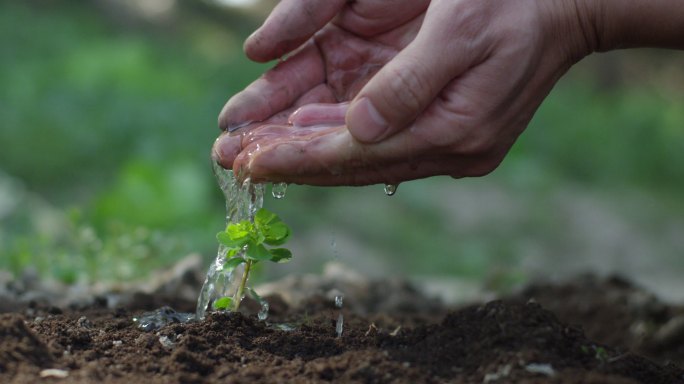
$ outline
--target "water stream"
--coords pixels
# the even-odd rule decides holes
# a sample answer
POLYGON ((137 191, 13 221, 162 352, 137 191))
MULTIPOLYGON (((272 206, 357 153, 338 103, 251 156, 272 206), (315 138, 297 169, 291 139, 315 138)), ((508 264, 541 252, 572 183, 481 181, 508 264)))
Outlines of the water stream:
MULTIPOLYGON (((133 319, 140 329, 151 332, 171 323, 181 323, 201 320, 205 318, 207 311, 211 309, 215 300, 224 297, 232 297, 236 295, 240 281, 236 276, 242 276, 244 269, 244 264, 232 270, 224 269, 227 251, 226 247, 220 243, 215 260, 210 265, 198 298, 197 305, 195 313, 179 313, 169 307, 163 307, 151 312, 147 312, 133 319)), ((255 214, 263 205, 265 184, 252 184, 249 178, 240 184, 232 171, 223 169, 219 164, 214 164, 214 171, 218 184, 224 195, 226 202, 226 225, 245 220, 253 221, 255 214)), ((264 321, 268 318, 269 304, 249 287, 246 293, 260 304, 261 308, 257 315, 259 320, 264 321)), ((335 327, 337 336, 342 337, 344 322, 342 311, 344 296, 340 293, 335 296, 335 305, 339 310, 335 327)), ((279 199, 284 198, 287 187, 287 183, 277 183, 272 186, 272 193, 274 198, 279 199)), ((268 324, 272 328, 287 331, 295 330, 297 325, 289 324, 268 324)), ((337 253, 335 241, 333 237, 331 245, 336 257, 337 253)), ((389 194, 386 186, 386 194, 391 195, 396 189, 396 185, 389 194)))
MULTIPOLYGON (((218 184, 224 195, 226 202, 226 224, 247 220, 253 221, 256 211, 263 206, 264 190, 264 184, 252 184, 249 178, 240 184, 231 170, 226 170, 218 164, 214 164, 214 171, 218 184)), ((223 297, 231 297, 235 295, 239 282, 234 276, 241 276, 244 270, 244 265, 229 271, 222 269, 226 259, 226 248, 223 244, 219 245, 216 259, 210 266, 199 296, 195 316, 199 320, 204 319, 207 310, 216 299, 223 297)), ((267 318, 268 306, 261 303, 263 309, 265 306, 265 314, 260 313, 260 317, 267 318)))
MULTIPOLYGON (((147 331, 153 331, 168 324, 204 319, 207 311, 212 305, 214 301, 222 297, 231 297, 236 294, 240 279, 234 279, 235 276, 241 276, 244 270, 244 265, 229 271, 224 269, 227 250, 225 246, 221 244, 218 248, 216 259, 210 265, 198 298, 195 314, 177 312, 167 306, 151 312, 145 313, 133 319, 140 329, 147 331)), ((232 171, 223 169, 219 164, 214 164, 214 171, 218 184, 224 195, 226 202, 226 224, 237 222, 248 219, 253 221, 256 211, 262 207, 265 187, 263 184, 252 184, 249 178, 242 183, 238 182, 232 171)), ((259 297, 257 300, 261 306, 258 316, 260 320, 265 320, 268 315, 269 306, 267 302, 259 297)), ((284 196, 284 188, 281 188, 283 196, 284 196)))

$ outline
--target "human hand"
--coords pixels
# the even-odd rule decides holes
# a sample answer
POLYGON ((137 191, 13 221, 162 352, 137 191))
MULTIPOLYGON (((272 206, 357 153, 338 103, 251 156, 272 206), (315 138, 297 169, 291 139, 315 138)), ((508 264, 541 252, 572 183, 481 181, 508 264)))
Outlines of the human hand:
POLYGON ((343 1, 285 0, 278 5, 264 25, 248 39, 244 48, 250 58, 261 61, 273 59, 297 47, 315 33, 297 52, 227 102, 220 118, 222 128, 237 131, 221 136, 213 149, 222 166, 244 171, 256 180, 282 181, 320 185, 351 185, 398 182, 435 175, 470 176, 485 174, 496 168, 559 77, 577 60, 588 53, 581 26, 568 25, 578 20, 535 0, 498 1, 494 0, 432 1, 429 5, 424 1, 359 0, 353 3, 343 1))

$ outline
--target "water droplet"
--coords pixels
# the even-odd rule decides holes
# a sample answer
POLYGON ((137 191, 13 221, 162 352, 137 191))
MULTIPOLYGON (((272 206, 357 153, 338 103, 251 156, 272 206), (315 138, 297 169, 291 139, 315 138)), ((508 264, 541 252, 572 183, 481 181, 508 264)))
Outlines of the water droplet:
POLYGON ((344 295, 343 295, 339 294, 341 295, 336 295, 334 301, 335 299, 335 306, 338 308, 342 308, 343 304, 344 295))
POLYGON ((336 329, 337 337, 341 337, 343 332, 344 321, 342 313, 341 312, 338 316, 336 324, 336 329))
POLYGON ((288 184, 284 182, 279 182, 281 183, 274 183, 272 186, 272 196, 277 199, 281 199, 285 197, 286 192, 288 184))
POLYGON ((259 320, 264 322, 267 318, 269 313, 269 303, 264 300, 264 301, 261 302, 261 308, 257 315, 259 320))
POLYGON ((340 255, 337 247, 337 243, 336 238, 334 233, 333 233, 331 238, 330 245, 332 252, 332 256, 334 259, 338 259, 340 255))
POLYGON ((393 196, 396 192, 398 186, 395 184, 385 184, 384 189, 384 193, 388 196, 393 196))

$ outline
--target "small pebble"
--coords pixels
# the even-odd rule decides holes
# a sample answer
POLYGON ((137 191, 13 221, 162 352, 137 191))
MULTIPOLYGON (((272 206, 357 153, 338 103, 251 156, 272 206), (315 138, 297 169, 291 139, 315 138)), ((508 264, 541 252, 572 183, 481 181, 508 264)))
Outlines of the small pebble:
POLYGON ((84 315, 77 320, 77 325, 82 328, 89 329, 91 329, 93 326, 92 322, 91 322, 84 315))
POLYGON ((167 336, 164 335, 159 337, 159 341, 161 345, 165 348, 173 348, 175 345, 175 343, 167 336))
POLYGON ((45 369, 40 372, 39 376, 42 378, 61 378, 59 379, 67 378, 69 375, 68 371, 59 369, 45 369))
POLYGON ((547 376, 551 376, 555 375, 555 371, 551 365, 549 364, 531 363, 525 366, 525 368, 526 372, 542 374, 547 376))

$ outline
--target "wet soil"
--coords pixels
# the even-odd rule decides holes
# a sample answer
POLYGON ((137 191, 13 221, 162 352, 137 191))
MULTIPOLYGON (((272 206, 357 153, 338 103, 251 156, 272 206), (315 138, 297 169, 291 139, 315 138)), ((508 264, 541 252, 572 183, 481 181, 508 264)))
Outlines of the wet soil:
POLYGON ((620 279, 579 279, 572 283, 534 285, 513 296, 500 300, 457 308, 433 307, 429 310, 415 311, 407 307, 357 314, 350 296, 345 301, 343 334, 338 337, 334 326, 340 312, 328 298, 315 295, 292 307, 276 297, 271 298, 271 315, 265 323, 258 321, 253 307, 246 305, 245 313, 214 313, 201 322, 169 325, 153 332, 142 332, 131 319, 144 311, 167 305, 183 310, 191 311, 195 303, 141 294, 123 306, 109 308, 106 300, 95 300, 88 305, 59 308, 33 302, 0 315, 0 383, 66 382, 71 383, 317 383, 322 382, 381 383, 684 383, 682 336, 684 332, 682 309, 660 303, 656 298, 620 279), (295 330, 283 330, 278 325, 287 324, 295 330))

